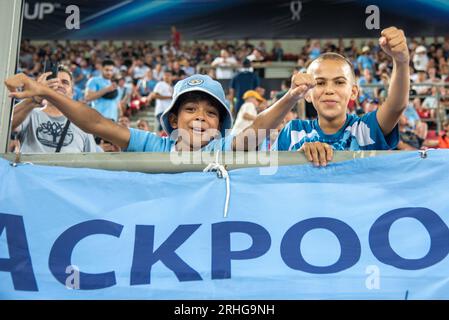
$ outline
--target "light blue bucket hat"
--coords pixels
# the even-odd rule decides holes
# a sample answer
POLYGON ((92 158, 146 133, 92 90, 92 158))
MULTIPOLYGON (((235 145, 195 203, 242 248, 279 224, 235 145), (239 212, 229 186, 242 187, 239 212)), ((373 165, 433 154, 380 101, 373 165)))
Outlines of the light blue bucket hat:
POLYGON ((221 128, 220 132, 222 136, 225 137, 225 129, 232 129, 232 115, 229 108, 222 85, 217 81, 206 75, 196 74, 177 82, 174 88, 173 98, 170 105, 163 113, 161 117, 161 124, 164 130, 169 134, 174 130, 170 124, 168 118, 168 116, 176 104, 180 96, 188 92, 199 91, 206 93, 216 99, 223 107, 225 111, 225 118, 220 120, 221 128))

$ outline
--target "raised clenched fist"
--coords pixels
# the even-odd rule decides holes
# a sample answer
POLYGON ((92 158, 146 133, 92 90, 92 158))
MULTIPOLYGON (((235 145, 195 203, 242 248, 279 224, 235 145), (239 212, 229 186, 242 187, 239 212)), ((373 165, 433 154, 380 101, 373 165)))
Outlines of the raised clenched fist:
POLYGON ((316 82, 312 75, 304 73, 296 73, 292 78, 291 84, 290 95, 298 100, 304 98, 304 97, 309 90, 316 86, 316 82))
POLYGON ((407 45, 407 41, 403 30, 399 29, 395 27, 390 27, 383 30, 379 39, 379 43, 384 52, 388 55, 392 57, 395 62, 402 63, 409 63, 409 50, 407 45))

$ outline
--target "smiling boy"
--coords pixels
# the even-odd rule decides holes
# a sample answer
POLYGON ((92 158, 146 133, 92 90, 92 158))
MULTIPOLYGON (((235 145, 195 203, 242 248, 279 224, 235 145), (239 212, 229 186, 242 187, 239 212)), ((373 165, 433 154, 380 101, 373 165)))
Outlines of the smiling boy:
POLYGON ((286 151, 293 151, 300 150, 305 152, 307 157, 316 164, 326 165, 329 160, 330 146, 336 150, 386 150, 395 148, 399 139, 397 123, 408 102, 409 82, 409 53, 404 32, 394 27, 390 27, 382 31, 379 41, 381 47, 393 60, 393 69, 388 97, 378 110, 367 114, 360 118, 356 115, 347 114, 347 107, 350 100, 356 100, 359 90, 356 84, 354 70, 348 59, 336 53, 326 53, 313 60, 307 70, 309 91, 305 94, 305 99, 313 104, 319 116, 316 120, 293 120, 282 130, 271 150, 286 151), (304 145, 311 142, 318 145, 310 149, 310 144, 304 145))

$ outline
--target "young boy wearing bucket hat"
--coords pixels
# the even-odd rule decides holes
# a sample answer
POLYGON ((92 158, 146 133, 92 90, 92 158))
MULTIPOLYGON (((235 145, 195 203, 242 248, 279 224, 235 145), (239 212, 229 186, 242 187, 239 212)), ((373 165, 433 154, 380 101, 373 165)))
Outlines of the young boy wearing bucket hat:
POLYGON ((259 114, 251 126, 236 136, 226 134, 232 125, 232 117, 221 84, 208 76, 197 74, 180 81, 175 85, 172 104, 161 116, 161 124, 170 137, 160 137, 152 133, 136 129, 130 129, 122 127, 103 117, 96 111, 81 103, 73 101, 62 96, 22 74, 17 74, 7 79, 5 83, 11 92, 9 96, 21 99, 39 96, 53 103, 63 114, 84 131, 98 136, 118 146, 127 151, 146 152, 195 151, 200 150, 204 151, 255 150, 258 143, 265 139, 265 135, 257 135, 259 129, 269 135, 269 130, 277 127, 291 108, 302 98, 310 85, 310 75, 296 75, 291 88, 287 94, 268 109, 259 114), (245 139, 247 130, 256 130, 256 145, 249 145, 245 139), (19 87, 23 91, 16 91, 19 87))

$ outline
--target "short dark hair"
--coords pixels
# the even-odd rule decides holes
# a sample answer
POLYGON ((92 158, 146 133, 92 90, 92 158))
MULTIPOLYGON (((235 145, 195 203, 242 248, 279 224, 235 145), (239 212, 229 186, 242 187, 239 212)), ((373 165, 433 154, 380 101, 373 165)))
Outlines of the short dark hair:
POLYGON ((113 62, 111 59, 105 59, 104 61, 103 59, 102 65, 103 67, 108 66, 115 66, 114 60, 113 62))
POLYGON ((225 117, 226 113, 223 106, 217 99, 210 95, 204 92, 200 91, 192 91, 183 94, 179 97, 174 106, 171 112, 178 116, 180 106, 190 102, 194 102, 207 101, 218 110, 219 114, 219 120, 220 124, 225 117))
POLYGON ((67 66, 63 65, 58 65, 57 69, 58 73, 60 72, 64 72, 68 74, 69 75, 73 85, 73 75, 69 68, 67 66))
POLYGON ((340 61, 346 63, 350 68, 352 77, 355 83, 356 79, 354 68, 350 60, 344 56, 337 53, 331 52, 327 52, 322 54, 312 61, 307 65, 307 70, 314 62, 318 61, 317 62, 321 61, 328 60, 340 61))

